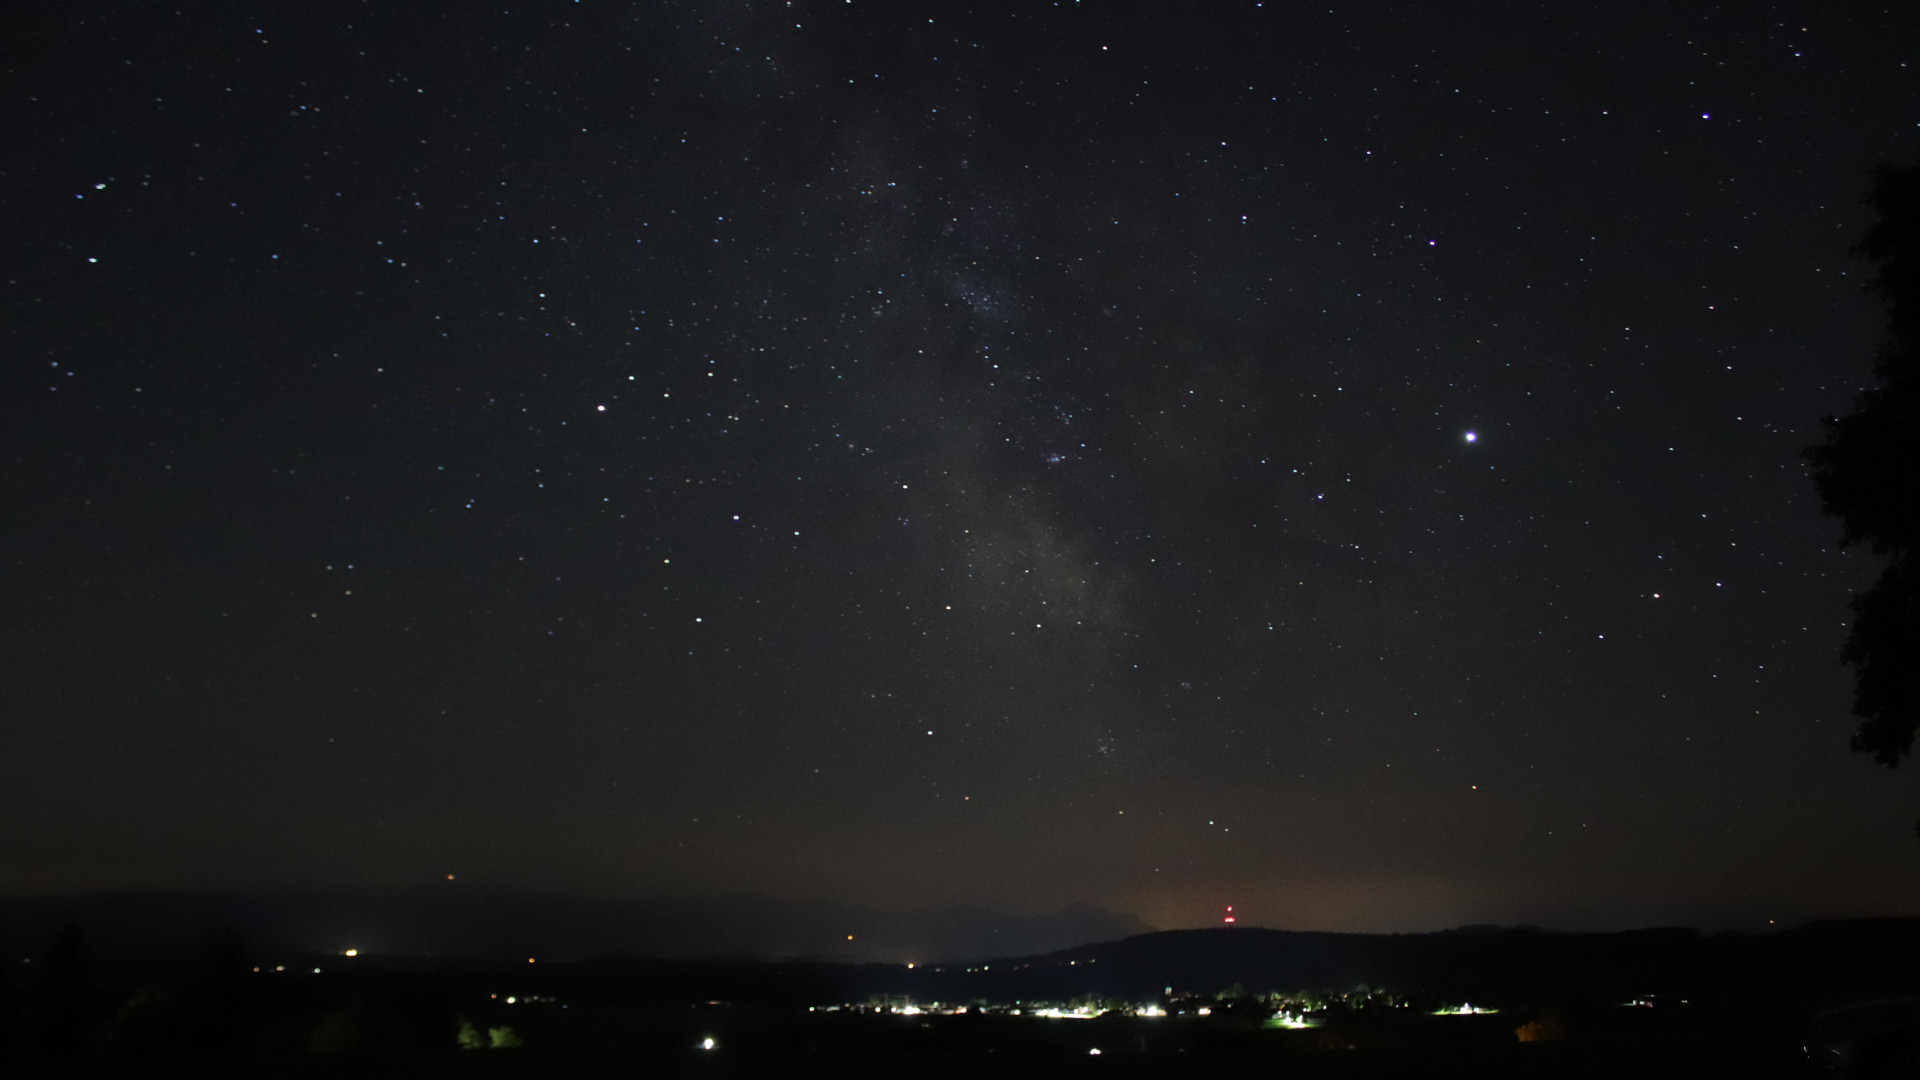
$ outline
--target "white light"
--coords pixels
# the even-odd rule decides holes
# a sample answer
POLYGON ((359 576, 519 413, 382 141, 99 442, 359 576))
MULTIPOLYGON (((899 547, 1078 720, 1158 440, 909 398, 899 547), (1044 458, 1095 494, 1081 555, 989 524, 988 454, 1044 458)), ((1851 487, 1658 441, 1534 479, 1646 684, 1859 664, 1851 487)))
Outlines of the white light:
POLYGON ((1477 442, 1477 433, 1469 430, 1465 435, 1465 441, 1470 443, 1477 442))
POLYGON ((701 1049, 708 1051, 715 1049, 716 1045, 715 1039, 711 1037, 705 1037, 700 1044, 701 1049))
POLYGON ((1090 1049, 1088 1053, 1093 1056, 1101 1055, 1102 1051, 1096 1047, 1090 1049))

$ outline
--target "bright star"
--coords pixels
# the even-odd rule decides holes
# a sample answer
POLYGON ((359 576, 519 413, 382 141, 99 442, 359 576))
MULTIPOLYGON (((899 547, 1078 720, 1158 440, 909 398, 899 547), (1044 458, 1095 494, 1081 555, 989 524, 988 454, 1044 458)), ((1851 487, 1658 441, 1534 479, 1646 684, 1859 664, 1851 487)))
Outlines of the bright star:
POLYGON ((1466 442, 1472 443, 1477 441, 1477 433, 1473 431, 1466 432, 1464 437, 1466 442))

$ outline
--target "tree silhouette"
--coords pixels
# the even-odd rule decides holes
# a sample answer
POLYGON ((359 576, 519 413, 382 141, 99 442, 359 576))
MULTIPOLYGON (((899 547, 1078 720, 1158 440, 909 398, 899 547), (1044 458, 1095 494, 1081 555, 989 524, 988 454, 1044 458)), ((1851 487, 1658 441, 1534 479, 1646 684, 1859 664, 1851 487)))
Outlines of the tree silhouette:
POLYGON ((1920 579, 1913 562, 1916 536, 1920 534, 1920 166, 1882 165, 1876 170, 1874 186, 1865 200, 1879 215, 1853 252, 1879 265, 1867 288, 1887 303, 1889 338, 1878 350, 1873 369, 1878 384, 1858 395, 1848 416, 1826 418, 1827 440, 1806 450, 1824 512, 1843 522, 1842 546, 1863 542, 1889 562, 1873 586, 1850 601, 1854 616, 1841 658, 1856 669, 1853 713, 1861 719, 1851 747, 1892 768, 1911 751, 1916 728, 1920 728, 1920 579))

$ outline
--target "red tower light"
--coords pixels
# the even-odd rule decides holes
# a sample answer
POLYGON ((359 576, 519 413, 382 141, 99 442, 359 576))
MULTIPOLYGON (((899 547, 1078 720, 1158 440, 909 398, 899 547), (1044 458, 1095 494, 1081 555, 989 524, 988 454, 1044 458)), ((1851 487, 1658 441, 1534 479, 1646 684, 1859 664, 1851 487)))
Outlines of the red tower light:
POLYGON ((1226 913, 1223 920, 1224 924, 1232 924, 1236 922, 1236 918, 1233 912, 1233 905, 1226 905, 1226 913))

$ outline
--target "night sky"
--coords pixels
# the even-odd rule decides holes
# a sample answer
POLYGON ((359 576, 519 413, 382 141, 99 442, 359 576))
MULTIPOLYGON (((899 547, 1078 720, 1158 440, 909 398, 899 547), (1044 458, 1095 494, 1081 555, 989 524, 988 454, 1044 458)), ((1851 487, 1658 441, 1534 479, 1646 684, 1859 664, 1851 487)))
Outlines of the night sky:
POLYGON ((1920 913, 1919 788, 1848 750, 1847 598, 1879 569, 1822 515, 1799 454, 1866 384, 1884 319, 1855 258, 1873 165, 1920 149, 1920 7, 1906 3, 789 3, 171 4, 44 4, 0 43, 0 482, 0 894, 127 888, 380 891, 469 886, 597 897, 743 896, 1037 912, 1087 900, 1165 927, 1213 924, 1230 903, 1251 923, 1300 929, 1409 930, 1517 920, 1563 928, 1782 926, 1816 916, 1920 913))

